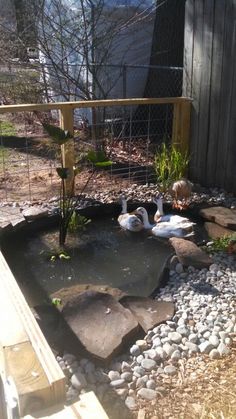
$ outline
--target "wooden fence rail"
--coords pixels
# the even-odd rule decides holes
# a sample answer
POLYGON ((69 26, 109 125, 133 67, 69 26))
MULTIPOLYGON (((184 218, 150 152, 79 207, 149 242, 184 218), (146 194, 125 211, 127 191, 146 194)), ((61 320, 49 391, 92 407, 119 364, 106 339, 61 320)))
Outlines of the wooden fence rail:
MULTIPOLYGON (((60 114, 60 122, 61 128, 69 131, 73 136, 74 116, 74 110, 77 109, 90 108, 95 109, 100 107, 131 106, 158 105, 173 105, 172 141, 176 146, 177 144, 181 151, 188 151, 189 145, 190 117, 191 99, 187 97, 169 97, 165 98, 145 98, 123 99, 82 101, 70 102, 63 102, 40 104, 30 104, 8 105, 0 106, 0 114, 26 112, 58 110, 60 114)), ((68 142, 66 145, 62 146, 63 165, 69 169, 69 173, 67 185, 67 189, 68 193, 73 193, 73 168, 75 161, 75 159, 72 142, 68 142)))

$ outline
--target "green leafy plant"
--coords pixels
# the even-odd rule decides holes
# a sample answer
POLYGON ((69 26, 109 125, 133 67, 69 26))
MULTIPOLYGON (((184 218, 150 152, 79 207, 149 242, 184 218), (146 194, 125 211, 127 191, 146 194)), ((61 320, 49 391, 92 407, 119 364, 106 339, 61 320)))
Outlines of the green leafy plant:
POLYGON ((54 305, 56 307, 60 307, 62 303, 62 302, 60 298, 52 298, 51 303, 52 301, 52 305, 54 305))
POLYGON ((206 251, 211 252, 218 252, 222 251, 225 252, 229 252, 230 250, 231 244, 236 243, 236 233, 234 234, 217 238, 212 240, 211 244, 210 245, 205 247, 206 251))
MULTIPOLYGON (((61 155, 61 163, 60 167, 57 167, 57 173, 61 180, 61 187, 59 211, 60 220, 59 229, 59 244, 62 248, 65 245, 67 234, 69 230, 73 232, 83 228, 91 221, 77 214, 76 209, 79 203, 82 194, 95 173, 97 169, 106 167, 111 165, 112 163, 106 156, 103 151, 98 151, 90 150, 86 153, 84 151, 82 156, 78 156, 77 161, 77 165, 73 168, 72 179, 72 184, 75 185, 75 179, 80 170, 80 164, 86 160, 92 164, 92 169, 91 173, 86 180, 79 195, 75 197, 66 191, 66 182, 71 174, 69 168, 65 167, 61 155)), ((61 147, 63 145, 73 138, 70 133, 56 126, 47 123, 43 123, 44 128, 54 143, 61 147)))
POLYGON ((160 186, 163 192, 167 191, 171 184, 173 182, 180 179, 185 176, 186 172, 189 162, 189 158, 188 153, 182 153, 178 148, 173 145, 168 147, 164 142, 161 146, 155 155, 153 164, 155 173, 156 173, 157 182, 160 183, 160 186))

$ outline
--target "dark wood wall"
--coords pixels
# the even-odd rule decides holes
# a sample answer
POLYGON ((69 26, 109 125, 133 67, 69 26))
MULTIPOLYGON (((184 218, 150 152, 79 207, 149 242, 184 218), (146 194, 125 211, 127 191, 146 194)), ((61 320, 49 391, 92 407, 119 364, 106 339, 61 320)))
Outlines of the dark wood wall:
POLYGON ((216 186, 224 188, 229 191, 236 193, 236 0, 186 0, 185 13, 184 75, 183 94, 193 98, 191 120, 191 138, 190 143, 191 161, 190 176, 192 180, 207 186, 216 186))

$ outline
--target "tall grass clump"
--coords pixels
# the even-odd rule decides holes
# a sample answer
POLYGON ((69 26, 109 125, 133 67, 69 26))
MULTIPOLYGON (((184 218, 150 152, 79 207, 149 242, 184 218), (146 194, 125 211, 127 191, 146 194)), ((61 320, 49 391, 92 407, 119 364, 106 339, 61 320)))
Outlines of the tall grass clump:
POLYGON ((168 146, 163 142, 159 149, 156 153, 154 157, 154 162, 153 164, 157 182, 159 183, 161 188, 163 192, 167 191, 167 190, 173 182, 182 178, 187 175, 186 174, 189 162, 189 156, 187 152, 181 152, 175 145, 168 146))

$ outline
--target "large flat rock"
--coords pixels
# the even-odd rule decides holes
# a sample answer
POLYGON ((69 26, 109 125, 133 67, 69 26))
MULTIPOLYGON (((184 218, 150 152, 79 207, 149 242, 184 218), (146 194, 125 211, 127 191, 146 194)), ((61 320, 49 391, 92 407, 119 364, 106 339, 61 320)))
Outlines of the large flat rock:
POLYGON ((84 347, 89 353, 102 360, 109 360, 112 356, 117 354, 124 344, 138 331, 139 327, 138 323, 131 311, 125 308, 109 294, 92 291, 87 291, 73 298, 65 304, 61 312, 65 320, 84 347))
POLYGON ((120 299, 120 303, 131 311, 145 332, 146 332, 159 324, 171 319, 174 314, 175 308, 174 304, 170 302, 166 302, 158 301, 144 297, 126 296, 120 299))
POLYGON ((211 258, 194 243, 190 241, 184 239, 178 238, 173 238, 169 239, 169 241, 174 248, 177 256, 180 262, 185 266, 192 266, 199 269, 206 268, 208 268, 212 263, 212 262, 211 258))
POLYGON ((0 209, 0 222, 2 225, 8 223, 9 223, 14 227, 18 227, 23 225, 26 224, 26 221, 19 208, 17 207, 3 207, 1 208, 0 209))
POLYGON ((212 207, 200 210, 200 214, 203 218, 207 220, 212 221, 224 227, 236 230, 236 210, 231 209, 219 206, 220 207, 212 207))
POLYGON ((212 222, 206 222, 205 221, 204 226, 208 234, 211 239, 215 239, 227 236, 231 236, 231 235, 235 234, 235 231, 230 229, 228 229, 217 224, 212 222))

